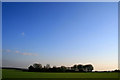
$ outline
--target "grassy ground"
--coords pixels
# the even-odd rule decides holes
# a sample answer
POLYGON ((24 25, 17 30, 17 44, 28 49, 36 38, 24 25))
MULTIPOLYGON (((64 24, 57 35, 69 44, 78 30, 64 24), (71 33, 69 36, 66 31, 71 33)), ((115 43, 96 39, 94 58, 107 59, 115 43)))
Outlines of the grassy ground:
POLYGON ((25 72, 18 70, 3 69, 2 72, 2 77, 5 78, 117 78, 118 77, 118 73, 53 73, 39 72, 25 72))

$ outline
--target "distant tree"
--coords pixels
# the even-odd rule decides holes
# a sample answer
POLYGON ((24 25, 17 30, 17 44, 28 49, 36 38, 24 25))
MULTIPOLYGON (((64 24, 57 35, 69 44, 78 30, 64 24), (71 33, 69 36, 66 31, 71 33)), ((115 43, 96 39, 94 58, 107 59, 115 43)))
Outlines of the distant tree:
POLYGON ((33 66, 35 69, 42 69, 42 65, 40 64, 34 63, 33 66))
POLYGON ((88 69, 86 65, 83 66, 83 71, 86 72, 88 71, 88 69))
POLYGON ((88 72, 92 72, 93 68, 94 69, 92 65, 90 64, 86 65, 83 66, 83 71, 88 72))
POLYGON ((90 64, 86 66, 88 66, 88 71, 91 72, 92 72, 93 69, 94 71, 94 67, 90 64))
POLYGON ((80 65, 77 65, 78 70, 81 72, 83 71, 83 65, 79 64, 80 65))
POLYGON ((34 71, 34 67, 31 65, 28 67, 29 71, 34 71))
POLYGON ((61 66, 61 71, 64 72, 65 72, 67 68, 65 66, 61 66))
POLYGON ((43 73, 44 72, 47 70, 45 65, 42 69, 43 73))
POLYGON ((51 64, 46 64, 45 68, 47 69, 51 68, 50 65, 51 64))
POLYGON ((55 66, 53 66, 53 68, 58 68, 55 66))
POLYGON ((120 70, 117 70, 117 69, 112 72, 120 72, 120 70))
POLYGON ((77 65, 75 64, 73 67, 74 71, 77 71, 78 69, 77 65))
POLYGON ((47 66, 42 67, 45 68, 47 66))
MULTIPOLYGON (((33 63, 35 64, 31 65, 28 67, 29 71, 42 72, 73 72, 77 71, 84 72, 82 71, 87 72, 93 72, 91 71, 95 68, 90 64, 86 65, 79 64, 77 65, 73 65, 72 67, 67 67, 63 66, 59 67, 53 66, 51 69, 50 64, 47 64, 46 67, 45 65, 43 69, 42 66, 42 65, 37 63, 33 63)), ((115 70, 116 72, 118 71, 116 70, 115 70)))
POLYGON ((54 68, 50 68, 50 71, 55 72, 57 72, 57 67, 55 66, 52 67, 54 68))
POLYGON ((73 68, 76 69, 77 67, 77 65, 74 65, 73 68))

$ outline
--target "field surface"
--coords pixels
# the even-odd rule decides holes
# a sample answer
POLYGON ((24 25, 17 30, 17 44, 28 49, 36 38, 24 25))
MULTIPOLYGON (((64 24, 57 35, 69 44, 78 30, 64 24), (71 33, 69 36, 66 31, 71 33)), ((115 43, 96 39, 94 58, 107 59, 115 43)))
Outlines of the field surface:
POLYGON ((118 73, 54 73, 50 72, 52 73, 40 72, 25 72, 18 70, 4 69, 2 71, 2 75, 3 79, 6 78, 118 78, 118 73))

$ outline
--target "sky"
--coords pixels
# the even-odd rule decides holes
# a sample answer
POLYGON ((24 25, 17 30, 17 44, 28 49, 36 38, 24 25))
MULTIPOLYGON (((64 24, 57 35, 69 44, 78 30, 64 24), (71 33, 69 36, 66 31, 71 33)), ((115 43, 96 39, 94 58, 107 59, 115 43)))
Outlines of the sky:
POLYGON ((119 2, 119 0, 0 0, 3 2, 119 2))
POLYGON ((2 47, 3 67, 15 67, 26 68, 30 65, 34 63, 41 63, 44 67, 44 65, 49 64, 52 66, 72 66, 75 64, 91 64, 94 66, 94 70, 113 70, 118 68, 118 3, 116 2, 32 2, 34 3, 26 2, 4 2, 2 5, 2 47))

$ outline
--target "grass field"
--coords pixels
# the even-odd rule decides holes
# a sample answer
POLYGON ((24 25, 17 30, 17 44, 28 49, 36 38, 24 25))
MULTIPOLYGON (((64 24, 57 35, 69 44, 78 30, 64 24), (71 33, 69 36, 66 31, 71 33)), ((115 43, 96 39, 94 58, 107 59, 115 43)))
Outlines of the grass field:
POLYGON ((53 73, 39 72, 25 72, 18 70, 4 69, 2 71, 2 75, 3 79, 6 78, 118 78, 118 73, 53 73))

